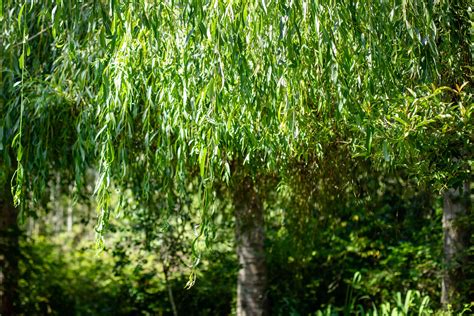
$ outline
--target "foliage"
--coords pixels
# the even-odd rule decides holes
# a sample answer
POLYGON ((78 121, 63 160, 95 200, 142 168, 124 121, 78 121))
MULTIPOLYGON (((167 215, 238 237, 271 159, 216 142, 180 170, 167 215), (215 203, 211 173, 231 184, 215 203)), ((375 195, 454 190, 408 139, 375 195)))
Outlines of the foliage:
MULTIPOLYGON (((363 316, 368 315, 373 316, 377 315, 388 316, 425 315, 429 315, 434 314, 432 310, 428 308, 429 302, 429 296, 422 297, 420 292, 415 291, 415 292, 408 290, 403 300, 400 292, 397 293, 392 300, 381 303, 377 308, 374 303, 372 307, 365 310, 361 304, 356 306, 352 304, 344 310, 344 315, 361 315, 363 316)), ((316 312, 316 316, 325 316, 338 315, 337 310, 329 306, 325 310, 316 312)))
MULTIPOLYGON (((398 306, 394 294, 412 289, 431 299, 425 311, 439 309, 439 285, 441 229, 437 224, 440 220, 440 204, 412 181, 404 179, 400 174, 374 178, 373 173, 360 180, 368 186, 355 197, 352 192, 335 197, 323 186, 304 203, 294 199, 300 197, 280 188, 280 194, 267 198, 267 235, 266 242, 267 262, 270 276, 268 292, 272 315, 307 315, 316 313, 318 309, 341 313, 350 311, 372 313, 375 305, 380 315, 382 308, 390 311, 398 306), (300 216, 309 204, 311 216, 300 216), (297 226, 286 221, 305 220, 297 226), (298 230, 293 227, 304 227, 304 231, 298 230), (356 271, 361 278, 353 278, 356 271)), ((232 245, 233 237, 232 222, 225 218, 216 218, 216 225, 221 228, 216 234, 216 246, 204 251, 197 269, 195 284, 191 289, 185 288, 191 268, 191 244, 196 232, 195 228, 178 225, 181 215, 177 213, 168 215, 168 226, 157 225, 153 217, 145 221, 138 204, 129 199, 132 211, 112 220, 103 253, 97 254, 93 247, 93 237, 90 226, 94 221, 93 217, 81 223, 89 211, 78 206, 74 208, 75 224, 72 232, 60 234, 46 227, 58 223, 44 215, 36 220, 38 226, 47 226, 22 243, 22 270, 21 283, 22 303, 27 314, 40 314, 48 310, 55 314, 103 315, 172 314, 167 285, 171 287, 179 314, 190 315, 231 314, 235 293, 235 278, 238 267, 232 245), (168 282, 165 277, 163 267, 169 267, 168 282)), ((200 213, 193 208, 200 204, 195 199, 187 213, 196 216, 200 213)), ((416 303, 417 312, 422 298, 413 293, 416 303)), ((59 204, 50 214, 61 213, 59 204)), ((227 214, 227 210, 220 210, 217 214, 227 214)), ((473 284, 466 280, 466 288, 473 284)), ((407 298, 402 297, 402 306, 407 298)))
MULTIPOLYGON (((466 304, 460 313, 454 313, 450 307, 448 310, 440 310, 436 312, 429 308, 430 300, 429 296, 423 296, 417 291, 408 290, 403 298, 401 293, 397 292, 390 301, 386 301, 377 306, 372 302, 372 307, 364 309, 363 305, 350 305, 349 308, 345 307, 343 315, 348 315, 375 316, 379 315, 384 316, 431 315, 448 316, 454 315, 469 315, 472 311, 473 305, 466 304)), ((341 310, 330 305, 323 310, 320 310, 315 313, 316 316, 336 316, 342 314, 337 311, 341 310)))
POLYGON ((110 235, 107 243, 110 248, 98 254, 94 248, 94 239, 92 234, 85 234, 75 226, 75 232, 71 233, 64 232, 55 236, 48 234, 23 239, 21 246, 20 282, 21 310, 24 315, 166 315, 172 313, 167 286, 171 287, 180 314, 197 315, 230 314, 236 269, 234 255, 224 252, 215 251, 207 255, 208 260, 199 271, 197 285, 190 290, 185 289, 189 272, 183 269, 182 265, 176 264, 170 267, 169 282, 163 275, 163 266, 168 263, 163 261, 163 256, 155 250, 143 249, 141 237, 128 233, 122 226, 120 233, 110 235), (216 300, 217 290, 220 297, 216 300))
MULTIPOLYGON (((30 247, 25 242, 22 272, 23 306, 32 313, 73 310, 83 313, 170 313, 167 293, 171 285, 178 299, 191 300, 181 286, 183 273, 178 264, 202 269, 192 270, 188 285, 194 284, 196 274, 206 274, 185 312, 229 312, 230 278, 236 271, 226 241, 231 240, 230 194, 240 177, 255 177, 267 211, 268 255, 272 277, 286 279, 287 286, 269 287, 275 313, 310 312, 324 303, 341 305, 354 271, 360 271, 367 282, 352 285, 377 301, 387 301, 392 293, 411 288, 436 296, 440 230, 434 226, 441 216, 433 196, 472 178, 473 89, 472 84, 471 6, 465 1, 396 0, 392 1, 166 1, 26 0, 19 4, 12 0, 0 1, 0 182, 11 181, 15 205, 22 207, 20 219, 40 215, 57 178, 59 185, 80 200, 94 195, 100 246, 107 251, 106 231, 122 233, 101 265, 89 259, 90 255, 67 251, 40 238, 30 247), (213 288, 228 289, 219 304, 210 298, 213 288), (97 174, 93 194, 88 186, 90 172, 97 174), (128 229, 115 224, 112 214, 123 217, 128 229), (171 280, 151 277, 169 271, 171 280), (204 254, 221 258, 218 264, 204 258, 204 254), (217 243, 218 255, 205 247, 217 243), (118 274, 112 278, 104 276, 111 269, 118 274), (324 272, 325 279, 314 278, 324 272)), ((391 309, 385 302, 380 308, 391 309)))
POLYGON ((313 307, 330 303, 337 306, 344 305, 348 286, 354 273, 359 270, 365 281, 354 285, 358 293, 379 302, 389 300, 392 293, 406 289, 416 289, 432 298, 436 307, 439 296, 442 232, 438 224, 441 220, 441 209, 437 199, 433 198, 429 188, 420 187, 415 181, 405 178, 402 171, 393 174, 377 173, 375 169, 366 174, 356 172, 353 177, 341 166, 335 166, 336 178, 344 184, 343 189, 333 190, 339 183, 335 183, 323 173, 307 174, 308 178, 318 178, 320 186, 307 186, 304 180, 280 189, 285 198, 271 202, 272 208, 268 221, 267 232, 269 241, 267 254, 271 278, 270 297, 272 306, 276 306, 275 314, 289 314, 293 308, 304 314, 314 312, 313 307), (291 190, 296 190, 298 194, 293 194, 291 190))
MULTIPOLYGON (((315 157, 323 159, 329 154, 323 150, 338 134, 351 150, 351 155, 373 155, 391 163, 411 166, 419 178, 439 179, 441 186, 454 184, 469 175, 462 158, 473 154, 468 150, 460 155, 446 151, 441 162, 425 160, 423 154, 456 144, 468 149, 472 106, 468 70, 470 55, 466 53, 466 5, 454 5, 449 1, 396 1, 392 4, 376 1, 346 4, 336 1, 290 2, 280 1, 268 4, 264 1, 209 2, 199 0, 176 3, 165 1, 137 1, 103 3, 99 1, 30 1, 17 6, 11 1, 3 1, 2 22, 2 72, 3 80, 1 149, 6 166, 17 160, 15 180, 16 199, 39 198, 52 171, 64 170, 81 188, 83 172, 91 165, 98 168, 99 176, 95 190, 99 214, 98 233, 106 229, 111 209, 111 191, 128 189, 145 202, 152 192, 161 191, 165 200, 174 195, 183 197, 187 185, 199 178, 203 218, 207 218, 212 184, 228 183, 234 175, 264 171, 281 176, 288 162, 306 162, 315 157), (460 122, 451 136, 435 137, 431 130, 450 131, 452 121, 460 122), (452 23, 461 26, 461 36, 451 27, 452 23)), ((203 235, 207 236, 205 219, 201 226, 203 235)))

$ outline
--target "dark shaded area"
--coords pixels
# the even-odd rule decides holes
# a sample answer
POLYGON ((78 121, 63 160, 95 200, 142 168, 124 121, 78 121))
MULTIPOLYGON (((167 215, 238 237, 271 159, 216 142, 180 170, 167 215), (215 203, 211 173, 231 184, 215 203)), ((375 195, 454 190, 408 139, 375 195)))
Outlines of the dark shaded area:
MULTIPOLYGON (((325 190, 320 193, 267 197, 271 204, 267 205, 265 250, 268 275, 267 297, 271 315, 307 315, 330 305, 339 307, 336 311, 347 312, 359 305, 366 309, 372 308, 372 304, 390 301, 398 291, 405 295, 408 290, 415 290, 430 297, 430 309, 440 309, 442 266, 442 198, 431 195, 428 189, 416 186, 410 180, 394 177, 380 178, 371 176, 358 186, 356 195, 348 188, 349 193, 341 194, 325 190), (360 273, 360 280, 353 280, 356 273, 360 273), (301 216, 307 210, 311 216, 301 216)), ((217 245, 228 244, 227 248, 217 247, 206 251, 198 268, 196 282, 189 290, 185 288, 190 272, 181 260, 190 244, 184 237, 185 231, 171 227, 156 229, 153 240, 161 239, 163 243, 143 242, 140 223, 118 223, 111 226, 111 242, 101 255, 90 249, 90 243, 81 243, 85 231, 56 234, 47 229, 38 235, 30 237, 22 236, 19 286, 22 312, 26 315, 143 315, 147 314, 173 315, 172 307, 167 287, 171 288, 178 315, 228 315, 235 311, 236 283, 238 267, 236 254, 232 246, 234 231, 228 216, 215 221, 221 221, 217 245), (163 276, 162 262, 168 265, 168 282, 163 276)), ((468 258, 459 303, 468 303, 474 283, 472 272, 472 260, 468 258)), ((471 226, 473 222, 472 216, 465 219, 471 226)), ((473 246, 468 250, 472 259, 473 246)))

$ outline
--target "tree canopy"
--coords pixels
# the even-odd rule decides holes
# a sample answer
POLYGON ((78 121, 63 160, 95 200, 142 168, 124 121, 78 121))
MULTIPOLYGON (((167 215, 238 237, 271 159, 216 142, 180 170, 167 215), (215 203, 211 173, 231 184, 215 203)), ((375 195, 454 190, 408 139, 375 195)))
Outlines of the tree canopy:
MULTIPOLYGON (((151 190, 177 190, 192 178, 199 177, 202 184, 229 180, 235 169, 281 171, 289 161, 325 155, 321 148, 328 142, 346 142, 354 156, 374 154, 387 162, 415 160, 443 145, 448 146, 460 139, 467 145, 472 113, 469 62, 470 56, 466 51, 468 29, 461 21, 468 18, 466 7, 446 1, 370 1, 346 3, 335 1, 271 2, 259 1, 215 2, 91 1, 26 1, 20 7, 7 0, 2 15, 2 74, 3 78, 1 146, 5 162, 18 161, 15 179, 17 201, 31 191, 35 197, 43 188, 49 173, 64 169, 80 184, 85 168, 97 165, 99 172, 96 193, 104 222, 108 216, 109 195, 112 188, 130 187, 145 200, 151 190), (457 124, 455 132, 447 138, 453 124, 457 124), (460 25, 460 34, 451 24, 460 25)), ((455 165, 470 153, 452 153, 455 165)), ((425 177, 432 172, 430 165, 419 167, 425 177)))

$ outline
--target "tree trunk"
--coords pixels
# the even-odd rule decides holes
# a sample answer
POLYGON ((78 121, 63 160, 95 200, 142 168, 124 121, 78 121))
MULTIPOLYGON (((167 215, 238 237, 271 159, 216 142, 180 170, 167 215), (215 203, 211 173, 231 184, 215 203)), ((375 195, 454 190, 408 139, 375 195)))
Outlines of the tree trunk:
POLYGON ((0 296, 1 302, 0 311, 0 315, 5 316, 16 315, 18 311, 16 306, 17 302, 17 296, 18 270, 19 232, 17 222, 17 217, 18 213, 13 204, 13 199, 10 188, 10 177, 6 177, 6 181, 1 181, 5 179, 0 179, 0 267, 0 296))
POLYGON ((240 267, 238 274, 237 289, 237 316, 258 315, 267 315, 266 283, 267 281, 264 246, 264 229, 263 206, 255 189, 253 181, 249 178, 245 178, 242 182, 238 184, 234 191, 234 204, 235 210, 236 228, 235 232, 236 236, 237 254, 240 267))
POLYGON ((464 222, 469 211, 470 203, 470 185, 467 181, 461 189, 450 189, 444 193, 443 218, 442 222, 443 226, 444 240, 444 269, 442 283, 441 303, 445 308, 449 304, 455 304, 461 297, 461 286, 463 282, 463 265, 466 260, 466 251, 468 247, 469 239, 469 232, 468 223, 464 222))

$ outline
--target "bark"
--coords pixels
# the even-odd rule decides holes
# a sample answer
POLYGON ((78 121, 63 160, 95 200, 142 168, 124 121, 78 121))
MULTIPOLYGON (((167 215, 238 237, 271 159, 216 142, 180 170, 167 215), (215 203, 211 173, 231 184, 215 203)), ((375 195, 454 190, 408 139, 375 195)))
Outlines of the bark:
POLYGON ((444 241, 443 249, 444 251, 444 269, 442 281, 442 285, 441 302, 446 308, 448 304, 454 304, 460 299, 462 294, 463 272, 463 266, 466 262, 466 251, 469 245, 469 227, 463 222, 468 214, 470 206, 470 185, 467 181, 461 189, 450 189, 444 193, 443 218, 442 223, 443 227, 444 241))
POLYGON ((234 201, 236 225, 236 238, 237 252, 240 268, 238 273, 237 292, 237 316, 258 315, 267 315, 267 303, 266 286, 267 280, 264 247, 264 227, 263 206, 255 189, 253 181, 246 177, 234 190, 234 201))
MULTIPOLYGON (((17 302, 17 296, 18 270, 19 232, 17 222, 18 211, 13 204, 13 199, 10 188, 9 181, 1 185, 0 192, 0 296, 1 302, 0 311, 0 315, 5 316, 16 315, 18 311, 16 306, 17 302)), ((11 178, 7 177, 8 180, 11 178)))

